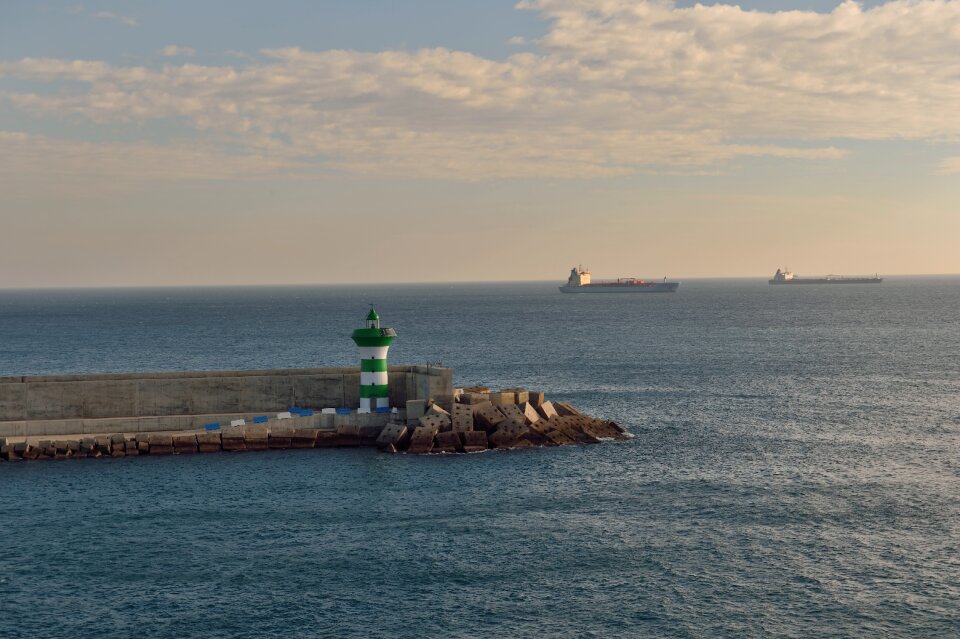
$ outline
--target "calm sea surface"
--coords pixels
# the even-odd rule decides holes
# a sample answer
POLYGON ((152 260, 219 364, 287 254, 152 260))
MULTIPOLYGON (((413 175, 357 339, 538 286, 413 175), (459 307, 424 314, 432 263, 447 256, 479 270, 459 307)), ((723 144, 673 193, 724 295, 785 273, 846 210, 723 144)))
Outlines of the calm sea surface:
POLYGON ((0 375, 86 372, 354 365, 357 357, 348 333, 362 322, 371 301, 400 336, 390 354, 394 363, 437 362, 454 367, 456 384, 525 385, 627 425, 637 437, 625 443, 461 456, 390 456, 367 450, 322 450, 13 464, 0 463, 0 637, 835 637, 955 637, 960 635, 960 278, 890 278, 879 286, 772 288, 760 280, 688 281, 676 295, 566 296, 549 283, 342 288, 328 287, 82 291, 0 291, 0 375))

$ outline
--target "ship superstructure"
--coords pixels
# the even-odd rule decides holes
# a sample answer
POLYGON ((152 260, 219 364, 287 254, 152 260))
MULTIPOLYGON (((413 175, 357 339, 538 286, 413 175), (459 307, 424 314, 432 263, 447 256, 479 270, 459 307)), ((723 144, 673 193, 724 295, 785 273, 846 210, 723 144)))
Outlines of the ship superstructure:
POLYGON ((768 280, 770 285, 789 285, 812 284, 872 284, 881 283, 883 279, 877 273, 873 276, 853 276, 829 275, 822 277, 798 277, 787 268, 781 269, 778 268, 772 279, 768 280))
POLYGON ((558 287, 562 293, 620 293, 625 292, 640 293, 663 292, 676 292, 681 282, 668 282, 666 278, 661 281, 651 281, 633 277, 621 278, 614 280, 606 280, 592 281, 591 274, 588 269, 580 266, 572 268, 566 285, 558 287))

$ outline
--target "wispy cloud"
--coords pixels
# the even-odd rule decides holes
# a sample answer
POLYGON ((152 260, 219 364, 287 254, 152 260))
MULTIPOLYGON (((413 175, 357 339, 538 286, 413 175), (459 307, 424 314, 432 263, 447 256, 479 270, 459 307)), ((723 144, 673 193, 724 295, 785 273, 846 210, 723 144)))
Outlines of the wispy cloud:
POLYGON ((131 16, 127 16, 108 11, 98 11, 92 14, 92 16, 97 18, 115 21, 130 27, 133 27, 139 25, 137 19, 131 16))
POLYGON ((960 174, 960 156, 955 156, 953 157, 948 157, 943 159, 939 164, 937 172, 940 175, 947 175, 960 174))
POLYGON ((67 79, 85 83, 79 90, 7 93, 4 99, 13 106, 44 117, 78 116, 110 126, 174 117, 193 126, 199 136, 224 141, 254 157, 266 154, 292 162, 319 162, 349 171, 473 179, 524 176, 586 177, 656 171, 711 171, 734 159, 751 155, 831 161, 844 156, 841 140, 939 139, 960 137, 960 97, 956 53, 960 45, 960 2, 897 0, 868 9, 848 1, 827 14, 804 11, 768 13, 718 5, 678 8, 666 2, 527 0, 520 7, 538 12, 550 23, 548 33, 536 42, 537 52, 521 52, 500 61, 442 48, 408 52, 305 51, 297 48, 263 50, 264 61, 218 66, 185 65, 154 68, 113 65, 96 61, 32 59, 0 63, 0 75, 50 82, 67 79))
POLYGON ((167 45, 160 50, 160 52, 163 56, 170 57, 192 57, 196 55, 196 49, 189 47, 185 47, 174 45, 167 45))

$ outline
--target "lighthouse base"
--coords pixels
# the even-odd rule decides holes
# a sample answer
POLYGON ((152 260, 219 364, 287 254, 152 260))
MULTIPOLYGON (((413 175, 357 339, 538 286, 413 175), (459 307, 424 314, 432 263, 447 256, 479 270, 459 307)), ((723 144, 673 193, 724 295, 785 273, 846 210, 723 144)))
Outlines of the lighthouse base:
POLYGON ((373 411, 384 408, 389 408, 389 397, 381 397, 379 398, 360 398, 360 410, 373 411))

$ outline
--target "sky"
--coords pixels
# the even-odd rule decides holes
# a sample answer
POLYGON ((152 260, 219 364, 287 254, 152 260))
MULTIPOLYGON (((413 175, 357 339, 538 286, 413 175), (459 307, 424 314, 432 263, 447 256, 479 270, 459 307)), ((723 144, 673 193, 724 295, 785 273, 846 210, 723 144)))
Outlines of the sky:
POLYGON ((895 0, 890 2, 756 1, 740 4, 626 0, 443 0, 76 2, 6 0, 0 4, 0 287, 240 285, 529 280, 565 280, 571 266, 583 264, 598 278, 626 276, 658 278, 767 276, 784 265, 800 274, 931 274, 960 273, 960 0, 895 0))

